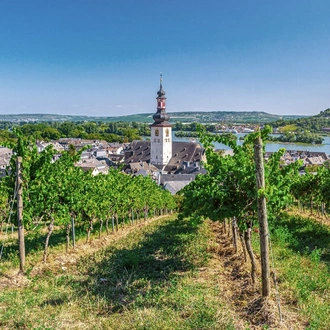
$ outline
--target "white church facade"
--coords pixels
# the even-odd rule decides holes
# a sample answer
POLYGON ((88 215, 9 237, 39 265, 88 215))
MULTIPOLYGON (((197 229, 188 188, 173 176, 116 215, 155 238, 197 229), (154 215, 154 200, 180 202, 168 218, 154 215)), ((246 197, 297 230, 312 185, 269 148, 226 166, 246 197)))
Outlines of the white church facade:
POLYGON ((166 110, 166 101, 165 92, 163 86, 162 75, 160 78, 160 87, 157 93, 157 110, 153 117, 154 122, 150 126, 151 134, 150 141, 134 140, 124 152, 124 162, 126 166, 125 172, 132 173, 138 168, 145 169, 147 164, 154 169, 158 169, 163 175, 168 174, 175 175, 177 174, 194 176, 200 173, 206 173, 200 164, 204 156, 204 149, 199 143, 191 142, 172 141, 172 126, 169 121, 170 117, 166 110))
POLYGON ((162 87, 162 74, 160 80, 160 88, 157 94, 157 112, 153 116, 154 123, 150 126, 151 134, 151 150, 150 163, 157 165, 167 165, 172 157, 172 126, 169 122, 169 116, 166 112, 166 101, 165 92, 162 87))

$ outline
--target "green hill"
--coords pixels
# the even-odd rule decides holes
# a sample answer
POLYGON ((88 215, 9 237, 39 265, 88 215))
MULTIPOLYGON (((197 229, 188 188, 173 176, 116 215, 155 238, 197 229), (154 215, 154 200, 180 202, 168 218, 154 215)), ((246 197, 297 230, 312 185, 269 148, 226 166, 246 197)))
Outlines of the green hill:
POLYGON ((285 120, 282 119, 271 123, 273 127, 276 127, 285 131, 287 126, 291 130, 301 130, 315 132, 319 132, 327 130, 330 131, 330 108, 327 109, 321 112, 317 115, 308 117, 303 117, 295 119, 285 120))
MULTIPOLYGON (((175 112, 169 113, 171 118, 172 123, 178 122, 187 123, 193 122, 204 123, 216 123, 220 122, 241 124, 242 123, 257 123, 259 124, 284 120, 286 121, 303 117, 303 116, 286 115, 282 116, 271 114, 265 112, 251 111, 220 111, 198 112, 194 112, 175 112)), ((0 121, 17 122, 27 122, 31 123, 36 122, 68 121, 116 122, 120 121, 129 122, 153 123, 152 119, 153 113, 144 113, 142 114, 135 114, 123 116, 86 116, 68 115, 46 114, 14 114, 0 115, 0 121)))

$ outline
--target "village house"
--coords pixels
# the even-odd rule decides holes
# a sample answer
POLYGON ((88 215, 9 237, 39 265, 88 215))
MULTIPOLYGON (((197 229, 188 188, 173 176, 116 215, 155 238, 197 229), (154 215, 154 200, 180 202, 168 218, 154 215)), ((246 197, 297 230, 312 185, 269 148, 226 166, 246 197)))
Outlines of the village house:
MULTIPOLYGON (((298 160, 302 160, 303 162, 303 167, 305 167, 311 165, 316 165, 320 166, 324 164, 324 162, 328 160, 329 159, 328 155, 324 152, 310 151, 304 150, 306 151, 296 150, 286 150, 282 157, 281 156, 281 161, 283 165, 288 165, 298 160)), ((273 152, 266 152, 265 154, 265 158, 267 161, 273 152)))
POLYGON ((81 168, 84 172, 90 171, 93 176, 100 174, 108 174, 109 170, 109 166, 103 161, 100 161, 96 159, 87 159, 79 161, 75 164, 76 166, 81 168))
POLYGON ((51 145, 55 151, 61 152, 65 149, 64 148, 59 142, 55 141, 48 142, 42 141, 37 141, 36 145, 38 150, 38 152, 42 152, 47 146, 51 145))
POLYGON ((1 177, 6 175, 6 171, 9 169, 11 156, 12 156, 12 150, 6 147, 0 147, 0 177, 1 177))
POLYGON ((159 172, 159 169, 153 165, 149 163, 145 162, 137 162, 135 163, 129 163, 127 168, 126 169, 126 173, 129 173, 134 175, 135 176, 139 175, 148 176, 152 177, 154 180, 157 180, 157 176, 159 172))

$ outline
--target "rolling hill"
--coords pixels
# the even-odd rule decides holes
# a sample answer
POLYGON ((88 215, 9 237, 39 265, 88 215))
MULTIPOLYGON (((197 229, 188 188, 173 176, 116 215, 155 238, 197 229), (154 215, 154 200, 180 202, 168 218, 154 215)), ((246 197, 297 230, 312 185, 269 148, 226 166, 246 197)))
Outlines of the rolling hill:
MULTIPOLYGON (((193 122, 204 123, 220 123, 218 122, 242 124, 243 123, 268 123, 282 120, 286 121, 304 117, 307 116, 289 115, 285 115, 283 116, 271 114, 265 112, 251 111, 221 111, 199 112, 194 112, 175 112, 169 113, 172 123, 178 122, 187 123, 193 122)), ((153 123, 152 119, 153 113, 143 113, 141 114, 135 114, 123 116, 91 116, 69 115, 47 114, 12 114, 0 115, 0 121, 17 122, 32 122, 71 121, 115 122, 121 121, 128 122, 132 122, 153 123)))

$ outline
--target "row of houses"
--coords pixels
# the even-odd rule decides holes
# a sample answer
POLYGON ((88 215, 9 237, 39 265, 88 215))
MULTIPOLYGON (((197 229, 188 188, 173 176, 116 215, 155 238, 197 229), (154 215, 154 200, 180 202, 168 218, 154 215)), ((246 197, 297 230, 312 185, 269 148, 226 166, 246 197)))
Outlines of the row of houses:
MULTIPOLYGON (((288 150, 286 150, 284 154, 281 158, 281 161, 283 165, 288 165, 298 160, 302 160, 303 162, 302 168, 303 167, 307 167, 311 165, 317 165, 321 166, 322 165, 329 159, 328 155, 324 152, 310 151, 288 150)), ((272 152, 266 152, 265 154, 265 158, 266 160, 271 156, 272 152)))
MULTIPOLYGON (((80 167, 85 171, 91 171, 93 176, 100 173, 107 174, 110 166, 116 166, 122 162, 124 158, 123 151, 127 146, 127 144, 113 143, 109 143, 105 141, 98 141, 78 139, 60 139, 60 140, 48 142, 41 141, 37 141, 36 145, 38 152, 41 152, 51 145, 58 153, 54 157, 54 161, 60 157, 61 153, 65 150, 69 150, 71 144, 76 150, 80 150, 84 147, 89 146, 87 150, 82 152, 81 159, 76 165, 80 167)), ((13 153, 11 149, 4 147, 0 147, 0 176, 5 175, 10 164, 10 160, 13 153)))

